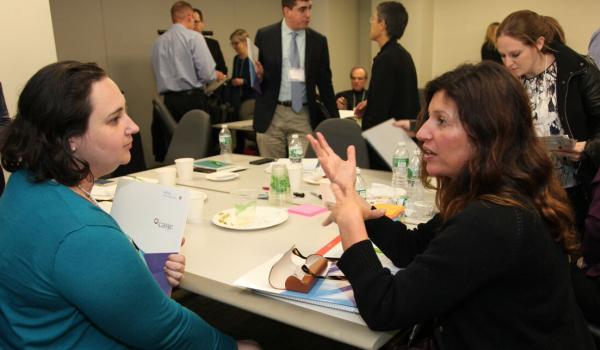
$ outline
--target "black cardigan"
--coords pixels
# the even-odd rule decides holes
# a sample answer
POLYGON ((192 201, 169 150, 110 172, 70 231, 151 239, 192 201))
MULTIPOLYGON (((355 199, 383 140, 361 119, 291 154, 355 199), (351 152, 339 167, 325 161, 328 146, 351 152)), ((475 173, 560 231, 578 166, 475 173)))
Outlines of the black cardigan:
POLYGON ((367 98, 368 103, 362 121, 362 129, 366 130, 391 118, 400 119, 415 119, 420 109, 419 102, 416 70, 410 53, 394 40, 390 40, 382 46, 373 62, 372 71, 367 98))
POLYGON ((375 330, 389 330, 407 327, 411 324, 437 318, 436 332, 446 349, 594 349, 593 340, 575 300, 571 285, 567 258, 560 245, 551 238, 548 228, 534 211, 477 201, 472 203, 444 224, 437 217, 413 230, 408 230, 404 224, 384 218, 367 221, 366 226, 370 239, 398 266, 407 267, 394 275, 382 267, 370 242, 366 240, 355 244, 345 251, 338 265, 351 282, 360 313, 369 327, 375 330))

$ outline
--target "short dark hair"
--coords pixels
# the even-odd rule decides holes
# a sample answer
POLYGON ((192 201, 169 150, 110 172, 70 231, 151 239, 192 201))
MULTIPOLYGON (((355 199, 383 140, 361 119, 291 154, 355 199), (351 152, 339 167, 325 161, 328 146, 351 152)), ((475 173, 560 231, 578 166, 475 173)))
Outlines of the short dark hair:
POLYGON ((203 22, 203 14, 201 10, 196 8, 193 8, 193 12, 196 12, 199 16, 201 21, 203 22))
POLYGON ((281 0, 282 8, 285 7, 292 9, 295 5, 297 1, 297 0, 281 0))
POLYGON ((391 40, 399 40, 403 35, 408 22, 408 14, 405 8, 400 2, 393 1, 379 3, 376 9, 378 19, 384 21, 386 26, 386 31, 391 40))
POLYGON ((92 108, 90 98, 92 84, 107 77, 106 72, 94 63, 82 63, 75 61, 64 61, 51 64, 41 69, 28 81, 19 97, 17 114, 14 120, 3 132, 0 138, 0 154, 2 154, 2 164, 8 171, 27 170, 32 181, 39 182, 53 179, 66 186, 76 185, 90 174, 89 163, 75 157, 69 143, 70 137, 81 136, 86 132, 92 108))

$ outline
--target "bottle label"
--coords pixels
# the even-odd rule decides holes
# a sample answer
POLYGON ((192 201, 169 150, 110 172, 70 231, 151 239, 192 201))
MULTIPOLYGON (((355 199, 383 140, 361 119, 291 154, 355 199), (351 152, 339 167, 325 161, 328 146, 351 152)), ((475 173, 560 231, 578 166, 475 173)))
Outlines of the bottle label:
POLYGON ((409 162, 408 158, 404 158, 394 157, 393 160, 393 165, 395 168, 402 167, 408 167, 408 162, 409 162))
POLYGON ((231 143, 231 136, 229 135, 219 135, 219 143, 222 145, 230 145, 231 143))
POLYGON ((408 179, 413 180, 415 180, 419 175, 419 169, 410 168, 410 166, 407 170, 407 173, 408 179))
POLYGON ((303 156, 303 151, 302 147, 298 145, 299 146, 291 146, 289 149, 289 158, 292 159, 301 159, 303 156))

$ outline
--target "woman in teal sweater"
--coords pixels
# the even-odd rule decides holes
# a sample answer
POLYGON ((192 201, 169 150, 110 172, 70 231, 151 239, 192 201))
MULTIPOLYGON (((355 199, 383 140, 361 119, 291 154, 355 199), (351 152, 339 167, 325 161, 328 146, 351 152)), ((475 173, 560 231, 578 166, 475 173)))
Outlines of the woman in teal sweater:
MULTIPOLYGON (((115 83, 96 64, 84 64, 70 61, 51 64, 38 71, 25 86, 19 100, 17 117, 0 137, 0 150, 3 166, 13 174, 0 201, 0 338, 0 348, 57 349, 77 348, 236 349, 236 342, 163 294, 130 242, 114 220, 99 208, 90 194, 95 178, 111 173, 118 165, 129 162, 132 136, 140 130, 126 113, 124 97, 115 83)), ((183 256, 174 254, 167 262, 165 270, 171 285, 177 285, 183 273, 183 256)), ((238 349, 256 349, 256 345, 240 341, 238 349)))

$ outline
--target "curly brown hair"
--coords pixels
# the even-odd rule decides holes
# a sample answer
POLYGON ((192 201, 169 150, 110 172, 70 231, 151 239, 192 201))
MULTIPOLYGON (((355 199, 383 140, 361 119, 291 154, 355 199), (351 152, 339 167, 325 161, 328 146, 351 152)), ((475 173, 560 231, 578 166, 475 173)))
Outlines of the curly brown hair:
MULTIPOLYGON (((438 177, 436 200, 442 219, 446 220, 461 211, 472 201, 483 200, 506 206, 516 206, 535 209, 552 229, 553 238, 562 242, 566 252, 573 252, 577 247, 573 213, 566 194, 555 174, 553 165, 546 151, 537 139, 532 122, 529 101, 522 84, 503 67, 495 62, 485 61, 475 65, 463 65, 429 82, 425 88, 426 104, 422 118, 427 119, 427 109, 434 95, 442 91, 456 103, 461 123, 474 149, 473 155, 456 178, 438 177)), ((429 176, 424 165, 421 170, 421 176, 424 181, 429 176)))

